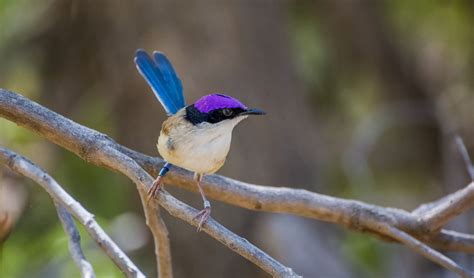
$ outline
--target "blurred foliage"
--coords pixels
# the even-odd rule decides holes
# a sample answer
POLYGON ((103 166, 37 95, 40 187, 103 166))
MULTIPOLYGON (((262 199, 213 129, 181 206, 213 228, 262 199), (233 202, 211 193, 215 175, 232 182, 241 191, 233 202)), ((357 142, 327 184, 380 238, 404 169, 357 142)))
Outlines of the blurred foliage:
MULTIPOLYGON (((332 1, 287 1, 284 6, 289 17, 289 36, 297 73, 308 92, 315 124, 319 125, 328 153, 323 174, 331 187, 322 189, 326 193, 381 204, 411 209, 421 202, 430 200, 448 190, 441 186, 442 156, 440 135, 443 131, 440 123, 422 124, 402 120, 386 127, 365 157, 367 171, 361 177, 348 175, 343 166, 348 147, 364 121, 376 116, 379 109, 393 105, 395 99, 410 99, 410 93, 391 84, 383 73, 387 63, 378 63, 375 57, 356 49, 357 43, 364 45, 367 41, 355 41, 352 26, 344 26, 340 29, 331 27, 347 19, 347 14, 334 13, 340 6, 327 4, 332 1)), ((439 89, 434 95, 424 95, 427 103, 434 102, 448 122, 453 122, 472 143, 467 145, 472 149, 474 92, 473 1, 402 1, 379 1, 375 10, 379 19, 390 28, 387 32, 389 43, 399 50, 404 60, 399 62, 413 74, 432 69, 434 75, 447 78, 441 87, 435 82, 429 86, 439 89), (449 62, 450 67, 437 68, 443 61, 449 62), (425 64, 424 60, 433 62, 434 66, 425 64)), ((0 143, 29 157, 50 172, 60 183, 88 209, 96 215, 101 225, 107 229, 114 218, 127 211, 140 211, 140 204, 133 185, 123 177, 109 171, 92 166, 71 154, 44 141, 34 134, 0 118, 0 143)), ((79 2, 71 2, 70 14, 57 14, 59 1, 0 0, 0 87, 19 92, 34 100, 51 100, 44 88, 55 77, 49 75, 44 47, 39 41, 50 39, 36 37, 52 26, 57 16, 74 17, 79 2)), ((30 192, 29 206, 4 247, 0 265, 0 277, 78 277, 78 273, 68 254, 67 241, 49 197, 35 185, 25 182, 30 192)), ((133 117, 123 106, 118 110, 118 101, 106 93, 108 85, 95 80, 89 84, 81 84, 81 96, 69 96, 68 117, 116 138, 120 136, 120 119, 133 117)), ((341 244, 342 252, 355 275, 362 277, 380 277, 389 271, 389 263, 394 257, 389 245, 365 235, 347 233, 341 244)), ((86 255, 93 264, 98 277, 121 277, 116 268, 81 229, 83 244, 86 255)), ((149 273, 154 271, 151 248, 147 247, 130 254, 149 273)), ((91 68, 100 72, 111 69, 116 65, 107 65, 98 70, 86 64, 81 72, 89 72, 91 68)), ((87 49, 90 55, 104 55, 108 49, 87 49)), ((101 18, 101 28, 108 30, 110 22, 101 18)), ((100 39, 86 36, 94 47, 100 39)), ((121 101, 129 104, 131 97, 121 101)), ((94 57, 87 57, 99 64, 94 57)))

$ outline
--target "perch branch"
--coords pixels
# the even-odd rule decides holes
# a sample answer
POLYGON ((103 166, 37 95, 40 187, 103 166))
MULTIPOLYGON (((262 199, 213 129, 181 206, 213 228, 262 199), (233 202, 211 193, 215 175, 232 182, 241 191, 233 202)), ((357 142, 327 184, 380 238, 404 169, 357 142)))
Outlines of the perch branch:
POLYGON ((94 216, 85 209, 76 201, 50 176, 37 166, 27 159, 7 149, 0 147, 0 162, 8 166, 11 170, 31 179, 43 187, 55 202, 67 209, 86 229, 89 234, 127 277, 145 277, 127 256, 110 238, 94 219, 94 216))
MULTIPOLYGON (((340 224, 351 229, 377 234, 384 239, 406 243, 403 237, 396 236, 389 230, 382 228, 387 225, 417 238, 422 241, 447 250, 461 250, 465 252, 474 252, 474 244, 469 235, 455 233, 443 230, 439 233, 428 228, 419 214, 409 212, 399 209, 377 206, 357 201, 338 198, 319 194, 299 189, 254 185, 212 174, 204 179, 204 188, 209 197, 235 205, 254 210, 293 214, 340 224), (470 245, 462 246, 461 241, 470 245)), ((119 145, 106 135, 80 125, 37 104, 17 94, 0 89, 0 115, 39 134, 49 140, 71 151, 87 161, 125 174, 137 184, 149 186, 152 179, 148 174, 142 171, 141 166, 154 175, 163 162, 159 159, 147 156, 119 145)), ((163 191, 158 200, 160 204, 173 215, 195 225, 191 218, 195 214, 194 210, 163 191)), ((173 184, 191 190, 196 191, 190 172, 180 169, 173 169, 165 180, 165 184, 173 184)), ((203 227, 208 234, 214 227, 218 232, 224 233, 218 223, 212 220, 203 227)), ((463 203, 459 211, 466 211, 472 204, 463 203)), ((422 252, 425 257, 438 263, 442 262, 422 252)), ((456 217, 453 213, 448 218, 456 217)), ((234 249, 232 245, 226 245, 234 249)), ((412 243, 409 247, 414 248, 412 243)))
MULTIPOLYGON (((456 196, 470 197, 465 190, 461 189, 461 194, 455 192, 429 204, 425 204, 411 213, 401 209, 373 205, 353 200, 344 199, 320 194, 301 189, 257 185, 247 183, 218 175, 204 177, 203 183, 206 194, 211 198, 244 208, 252 210, 280 213, 287 213, 339 224, 355 230, 366 231, 380 235, 384 238, 382 234, 366 225, 358 218, 374 217, 383 222, 390 220, 395 227, 408 233, 440 249, 470 253, 474 253, 474 236, 442 229, 440 233, 429 233, 428 224, 425 223, 418 211, 422 208, 426 212, 431 205, 456 196)), ((135 160, 152 175, 157 174, 164 162, 160 158, 148 156, 119 145, 121 151, 135 160)), ((193 182, 192 173, 179 168, 174 168, 165 178, 165 184, 174 185, 184 189, 197 192, 193 182)), ((472 207, 473 203, 463 202, 459 209, 465 211, 472 207)), ((454 218, 457 214, 450 214, 447 220, 454 218)))
MULTIPOLYGON (((275 277, 299 277, 292 269, 285 266, 258 248, 253 245, 245 239, 238 236, 211 218, 203 225, 202 230, 235 252, 257 265, 270 274, 275 277)), ((153 178, 146 172, 132 159, 114 148, 109 146, 101 149, 100 157, 114 169, 125 175, 134 182, 143 190, 151 186, 153 182, 153 178)), ((194 218, 198 211, 175 198, 164 190, 159 193, 158 200, 152 201, 156 206, 157 202, 171 214, 171 215, 181 219, 194 226, 198 227, 199 219, 194 218)))
POLYGON ((69 249, 73 260, 79 269, 81 273, 81 277, 86 278, 95 278, 95 274, 92 266, 88 260, 85 257, 81 248, 81 241, 79 232, 71 216, 67 210, 63 207, 55 202, 55 204, 58 216, 66 233, 69 237, 69 249))

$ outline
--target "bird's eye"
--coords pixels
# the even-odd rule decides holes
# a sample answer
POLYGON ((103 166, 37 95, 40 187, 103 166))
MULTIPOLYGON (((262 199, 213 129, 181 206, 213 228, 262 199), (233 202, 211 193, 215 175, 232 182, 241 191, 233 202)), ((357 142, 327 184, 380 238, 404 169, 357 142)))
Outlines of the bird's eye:
POLYGON ((223 109, 222 110, 222 114, 227 117, 231 116, 233 113, 234 112, 230 109, 227 108, 223 109))

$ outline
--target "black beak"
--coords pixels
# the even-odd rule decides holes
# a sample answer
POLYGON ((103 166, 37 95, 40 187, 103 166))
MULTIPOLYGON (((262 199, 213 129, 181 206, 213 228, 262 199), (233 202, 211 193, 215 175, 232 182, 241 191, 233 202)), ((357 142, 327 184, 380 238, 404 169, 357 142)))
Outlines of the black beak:
POLYGON ((247 110, 242 112, 242 113, 239 114, 241 115, 265 115, 266 113, 262 110, 256 108, 252 108, 251 109, 247 109, 247 110))

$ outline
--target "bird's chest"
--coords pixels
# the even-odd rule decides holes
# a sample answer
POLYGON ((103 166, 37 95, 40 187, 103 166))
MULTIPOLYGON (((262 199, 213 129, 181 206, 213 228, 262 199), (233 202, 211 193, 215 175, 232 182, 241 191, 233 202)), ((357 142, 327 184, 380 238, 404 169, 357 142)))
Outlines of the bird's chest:
POLYGON ((224 163, 230 147, 231 141, 231 132, 223 133, 213 130, 197 129, 190 130, 175 130, 166 134, 161 132, 158 142, 158 150, 165 160, 173 164, 191 171, 206 174, 211 174, 217 171, 224 163))

